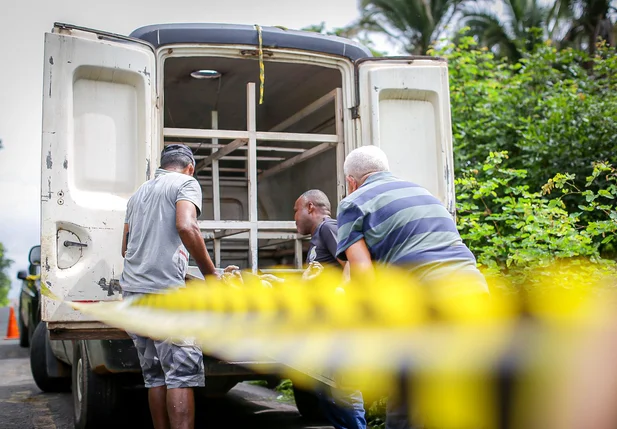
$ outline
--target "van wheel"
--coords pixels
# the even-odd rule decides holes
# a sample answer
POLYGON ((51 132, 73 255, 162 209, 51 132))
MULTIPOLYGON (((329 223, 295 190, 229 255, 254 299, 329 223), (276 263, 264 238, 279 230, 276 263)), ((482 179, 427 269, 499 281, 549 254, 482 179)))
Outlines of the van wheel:
POLYGON ((293 389, 294 397, 297 408, 302 417, 311 421, 323 421, 326 419, 319 403, 318 397, 314 392, 298 388, 294 384, 293 389))
POLYGON ((48 337, 46 324, 40 322, 37 326, 32 336, 30 351, 30 365, 33 378, 37 386, 44 392, 64 392, 69 390, 70 386, 70 379, 67 377, 52 377, 48 374, 47 367, 47 354, 50 349, 48 345, 48 337))
POLYGON ((113 416, 118 416, 115 412, 118 408, 120 388, 117 377, 94 374, 90 365, 84 341, 75 341, 73 349, 72 386, 74 409, 74 428, 79 429, 89 429, 109 427, 111 422, 108 420, 113 416))
POLYGON ((32 341, 33 333, 36 329, 40 323, 40 321, 35 321, 32 315, 30 315, 29 318, 29 326, 27 330, 28 335, 28 339, 27 339, 29 344, 32 344, 32 341))

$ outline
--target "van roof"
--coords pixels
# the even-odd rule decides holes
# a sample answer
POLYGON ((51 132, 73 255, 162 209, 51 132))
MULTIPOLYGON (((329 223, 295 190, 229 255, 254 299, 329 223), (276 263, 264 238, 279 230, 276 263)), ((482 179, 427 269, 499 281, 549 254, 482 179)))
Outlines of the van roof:
MULTIPOLYGON (((193 43, 254 45, 258 47, 258 33, 255 26, 234 24, 194 23, 176 23, 172 24, 158 24, 141 27, 131 32, 130 37, 137 38, 148 42, 156 48, 168 45, 193 43)), ((295 49, 336 55, 348 58, 352 61, 372 56, 371 51, 364 46, 351 40, 335 36, 329 36, 307 31, 289 30, 277 27, 262 27, 262 39, 264 48, 280 48, 295 49)))

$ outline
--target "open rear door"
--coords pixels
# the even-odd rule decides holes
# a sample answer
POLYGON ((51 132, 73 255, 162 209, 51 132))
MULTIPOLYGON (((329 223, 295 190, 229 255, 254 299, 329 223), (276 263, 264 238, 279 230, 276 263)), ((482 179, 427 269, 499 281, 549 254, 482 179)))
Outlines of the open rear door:
MULTIPOLYGON (((155 57, 152 48, 143 42, 92 30, 80 29, 57 24, 52 33, 45 34, 45 58, 43 95, 41 241, 42 254, 41 280, 57 296, 70 301, 96 301, 121 299, 118 280, 123 268, 121 252, 122 233, 127 200, 153 173, 153 139, 156 102, 155 57)), ((42 303, 42 320, 50 322, 68 322, 85 321, 84 316, 44 296, 42 303)))
POLYGON ((455 208, 450 105, 447 64, 445 60, 427 57, 417 58, 376 58, 364 59, 357 62, 358 99, 362 145, 372 144, 380 147, 387 154, 392 172, 401 179, 408 180, 423 186, 444 203, 450 213, 454 216, 455 208))

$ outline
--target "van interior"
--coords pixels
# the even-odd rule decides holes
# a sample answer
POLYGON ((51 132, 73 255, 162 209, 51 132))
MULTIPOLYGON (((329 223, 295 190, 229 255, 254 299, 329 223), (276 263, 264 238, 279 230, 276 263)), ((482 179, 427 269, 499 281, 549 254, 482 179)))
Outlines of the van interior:
MULTIPOLYGON (((315 65, 265 60, 264 102, 260 105, 260 63, 254 58, 238 58, 171 56, 164 61, 164 127, 177 129, 224 130, 247 130, 247 83, 255 82, 256 100, 255 113, 257 131, 268 131, 336 135, 335 100, 336 89, 342 87, 342 75, 340 69, 315 65)), ((319 142, 295 141, 290 137, 289 141, 273 141, 257 140, 257 209, 259 221, 294 221, 293 207, 295 200, 308 189, 321 189, 329 197, 332 207, 332 217, 336 217, 337 199, 337 174, 336 143, 314 153, 319 142)), ((214 163, 206 161, 215 151, 231 143, 232 139, 212 138, 208 139, 167 137, 163 138, 165 144, 180 142, 190 146, 194 153, 198 168, 195 175, 203 189, 203 208, 200 220, 215 220, 213 182, 217 168, 220 184, 220 221, 249 221, 247 147, 246 143, 214 163)), ((295 230, 280 234, 259 234, 258 257, 260 269, 277 267, 298 268, 298 255, 294 260, 295 230)), ((243 269, 250 268, 248 234, 235 232, 229 235, 219 234, 221 250, 218 259, 222 268, 233 263, 243 269)), ((214 251, 214 239, 205 234, 207 247, 212 256, 214 251)), ((303 237, 301 261, 304 261, 308 245, 307 237, 303 237)))

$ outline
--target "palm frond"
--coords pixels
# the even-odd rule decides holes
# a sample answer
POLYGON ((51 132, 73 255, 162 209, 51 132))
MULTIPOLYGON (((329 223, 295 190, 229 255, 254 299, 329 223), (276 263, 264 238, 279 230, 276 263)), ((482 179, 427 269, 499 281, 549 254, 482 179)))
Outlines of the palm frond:
POLYGON ((411 53, 424 53, 438 38, 447 24, 452 18, 452 13, 462 2, 470 2, 475 0, 362 0, 362 18, 366 21, 370 20, 378 25, 375 29, 401 41, 406 50, 411 53), (381 27, 382 31, 377 27, 381 27))
POLYGON ((477 37, 478 41, 481 45, 493 50, 497 50, 502 54, 516 60, 521 57, 516 45, 515 38, 509 34, 504 24, 496 14, 489 11, 473 13, 467 13, 463 19, 463 25, 470 28, 470 33, 477 37))

